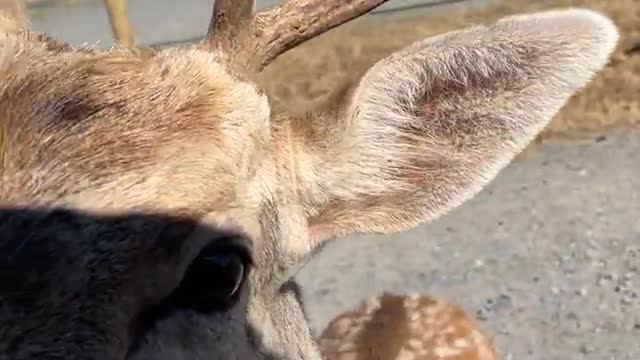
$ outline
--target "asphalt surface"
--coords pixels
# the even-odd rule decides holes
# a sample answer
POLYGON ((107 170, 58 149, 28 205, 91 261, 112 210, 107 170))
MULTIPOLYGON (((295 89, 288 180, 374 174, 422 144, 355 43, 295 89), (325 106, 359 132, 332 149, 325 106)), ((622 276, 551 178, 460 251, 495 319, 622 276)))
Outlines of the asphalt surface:
POLYGON ((525 157, 512 163, 477 197, 436 221, 413 230, 391 236, 360 236, 334 241, 299 274, 314 329, 320 332, 333 317, 370 296, 375 296, 384 291, 431 294, 458 304, 478 319, 483 329, 494 338, 503 360, 640 360, 640 130, 621 129, 570 140, 548 140, 525 157))
MULTIPOLYGON (((383 291, 428 293, 459 304, 476 317, 488 334, 493 335, 502 359, 507 360, 635 360, 640 359, 640 148, 640 130, 623 129, 588 135, 581 139, 549 140, 527 156, 512 163, 477 197, 435 222, 392 236, 365 236, 339 240, 330 245, 302 271, 298 278, 303 283, 313 327, 319 331, 336 315, 370 296, 378 295, 383 291)), ((138 44, 176 41, 201 35, 206 28, 211 8, 211 0, 128 0, 138 44)), ((51 33, 71 43, 98 43, 102 46, 111 46, 111 34, 101 0, 81 0, 70 6, 47 7, 33 11, 33 28, 51 33)), ((396 1, 389 2, 382 10, 432 1, 396 1)), ((436 7, 429 11, 446 11, 446 7, 436 7)), ((269 1, 258 1, 260 7, 267 6, 269 1)))

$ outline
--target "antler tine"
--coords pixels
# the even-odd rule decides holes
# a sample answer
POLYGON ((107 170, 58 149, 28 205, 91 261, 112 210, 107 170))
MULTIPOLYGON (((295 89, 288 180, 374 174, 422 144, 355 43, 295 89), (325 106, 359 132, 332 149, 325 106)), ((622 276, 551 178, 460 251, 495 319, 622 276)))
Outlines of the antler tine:
POLYGON ((280 55, 304 42, 333 28, 365 14, 389 0, 290 0, 257 15, 252 28, 253 35, 256 39, 256 47, 254 61, 254 66, 257 71, 261 70, 280 55))
POLYGON ((383 4, 389 0, 291 0, 285 1, 268 10, 253 15, 254 1, 234 0, 216 0, 205 44, 211 49, 220 48, 236 60, 235 64, 247 70, 260 71, 280 55, 302 43, 335 27, 360 16, 383 4))
POLYGON ((253 18, 253 12, 255 4, 255 0, 216 0, 214 4, 214 8, 205 42, 205 45, 212 49, 221 48, 225 51, 235 52, 240 45, 240 38, 248 29, 253 18))

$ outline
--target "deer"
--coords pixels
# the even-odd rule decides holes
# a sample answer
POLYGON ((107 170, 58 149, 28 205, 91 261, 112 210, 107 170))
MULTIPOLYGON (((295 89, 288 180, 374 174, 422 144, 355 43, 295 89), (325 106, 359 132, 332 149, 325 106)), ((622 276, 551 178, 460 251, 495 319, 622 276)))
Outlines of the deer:
POLYGON ((0 27, 0 354, 7 359, 177 360, 182 359, 319 359, 323 358, 309 325, 296 275, 327 243, 361 233, 396 233, 434 220, 476 195, 543 129, 571 96, 585 86, 607 63, 619 39, 616 25, 604 15, 588 9, 571 8, 508 16, 492 24, 480 25, 418 41, 380 60, 336 100, 293 111, 270 106, 270 97, 261 87, 258 74, 278 56, 308 40, 381 6, 385 0, 290 0, 256 13, 254 0, 215 0, 211 20, 203 42, 139 53, 118 45, 108 50, 73 45, 33 30, 2 3, 0 27))
POLYGON ((421 360, 498 360, 492 340, 485 335, 477 324, 460 306, 423 294, 402 294, 384 293, 380 296, 368 299, 355 308, 340 314, 332 320, 322 332, 318 341, 324 360, 402 360, 406 359, 421 360))

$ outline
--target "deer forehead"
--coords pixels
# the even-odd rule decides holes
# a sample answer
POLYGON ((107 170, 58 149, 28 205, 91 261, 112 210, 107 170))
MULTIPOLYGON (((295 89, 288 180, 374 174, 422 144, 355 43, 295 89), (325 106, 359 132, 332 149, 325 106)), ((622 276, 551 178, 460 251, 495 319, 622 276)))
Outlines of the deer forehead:
POLYGON ((247 190, 268 152, 270 133, 268 100, 253 84, 237 79, 214 54, 194 48, 165 50, 148 57, 137 56, 125 50, 100 52, 83 49, 56 50, 50 44, 34 42, 33 36, 21 35, 23 39, 16 50, 15 39, 7 35, 2 41, 13 44, 5 48, 15 52, 8 58, 2 53, 3 67, 0 103, 12 105, 0 108, 2 143, 1 191, 6 202, 34 205, 62 203, 76 207, 109 208, 151 207, 156 209, 217 206, 218 210, 225 204, 239 201, 238 194, 251 198, 255 194, 247 190))

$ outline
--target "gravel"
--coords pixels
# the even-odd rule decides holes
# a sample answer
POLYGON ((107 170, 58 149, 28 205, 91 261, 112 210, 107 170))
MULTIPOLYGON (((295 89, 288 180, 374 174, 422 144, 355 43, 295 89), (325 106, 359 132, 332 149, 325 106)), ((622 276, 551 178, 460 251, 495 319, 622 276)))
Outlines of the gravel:
POLYGON ((535 360, 611 359, 620 360, 640 360, 640 165, 640 129, 618 129, 605 132, 588 134, 572 139, 552 139, 510 165, 478 196, 435 222, 392 236, 357 236, 333 242, 300 273, 299 279, 305 287, 305 298, 314 331, 321 331, 332 318, 368 297, 379 295, 382 291, 427 293, 459 304, 479 320, 482 328, 494 338, 502 359, 535 360))

